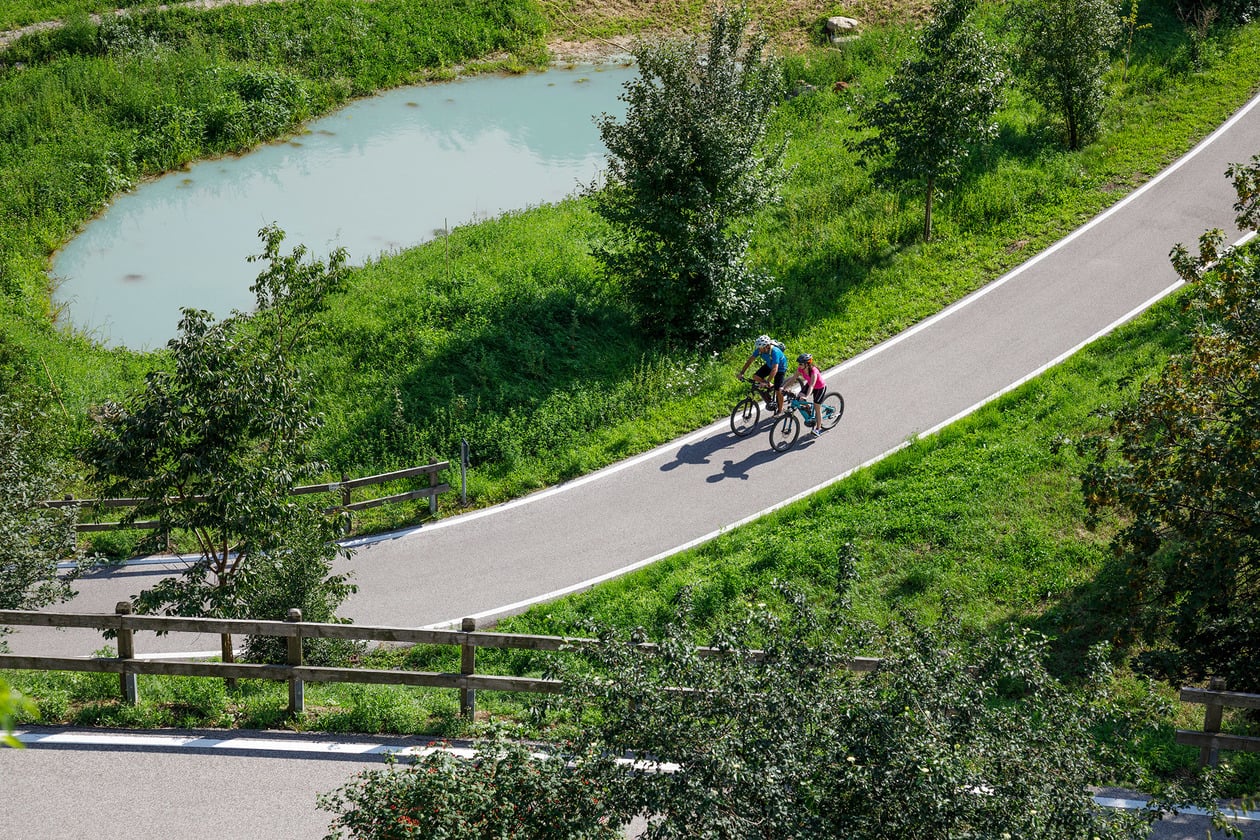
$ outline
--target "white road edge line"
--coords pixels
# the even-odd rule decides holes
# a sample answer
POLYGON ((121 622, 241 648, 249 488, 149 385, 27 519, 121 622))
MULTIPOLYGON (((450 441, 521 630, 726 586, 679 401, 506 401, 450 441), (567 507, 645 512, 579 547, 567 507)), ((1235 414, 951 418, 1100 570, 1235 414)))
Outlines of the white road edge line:
MULTIPOLYGON (((145 733, 73 732, 36 733, 17 731, 14 737, 27 747, 91 747, 240 752, 256 752, 282 756, 393 756, 397 758, 423 757, 436 752, 443 752, 465 759, 475 758, 475 749, 443 745, 441 739, 435 739, 427 745, 404 747, 373 742, 272 739, 246 736, 218 738, 203 736, 183 736, 145 733)), ((1147 804, 1145 800, 1096 795, 1092 798, 1099 806, 1124 810, 1139 810, 1147 804)), ((633 762, 624 758, 621 763, 641 768, 664 772, 676 772, 680 766, 674 763, 633 762)), ((1260 811, 1224 809, 1226 816, 1235 821, 1260 821, 1260 811)), ((1208 814, 1204 809, 1186 806, 1177 808, 1179 813, 1201 816, 1208 814)), ((534 752, 535 758, 546 758, 546 753, 534 752)))

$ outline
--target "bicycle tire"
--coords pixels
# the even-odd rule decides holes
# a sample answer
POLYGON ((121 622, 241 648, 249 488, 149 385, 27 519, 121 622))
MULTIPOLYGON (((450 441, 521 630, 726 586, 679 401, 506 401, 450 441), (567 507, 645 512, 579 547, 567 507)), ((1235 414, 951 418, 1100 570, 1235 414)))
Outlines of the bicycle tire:
POLYGON ((738 437, 746 437, 754 431, 760 419, 760 408, 757 400, 750 397, 745 397, 738 402, 733 409, 730 416, 730 424, 732 432, 738 437))
POLYGON ((832 392, 825 395, 822 402, 822 416, 819 420, 820 428, 825 431, 835 426, 843 414, 844 410, 844 398, 839 392, 832 392))
POLYGON ((799 437, 801 429, 801 423, 795 412, 788 412, 775 419, 770 429, 769 436, 771 448, 776 452, 784 452, 793 446, 799 437))

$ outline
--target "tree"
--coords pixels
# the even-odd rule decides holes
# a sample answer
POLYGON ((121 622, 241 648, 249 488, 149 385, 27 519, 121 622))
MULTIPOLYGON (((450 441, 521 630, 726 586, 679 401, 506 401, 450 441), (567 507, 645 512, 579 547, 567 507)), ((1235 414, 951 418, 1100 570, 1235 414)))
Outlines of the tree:
POLYGON ((1091 735, 1094 725, 1119 721, 1109 705, 1105 670, 1079 694, 1060 684, 1044 670, 1045 640, 1025 632, 1004 640, 964 641, 957 621, 947 615, 936 628, 919 628, 906 621, 884 636, 884 659, 872 674, 843 671, 847 647, 872 637, 841 613, 836 624, 823 620, 796 595, 786 592, 792 613, 781 619, 762 610, 720 633, 714 643, 730 652, 718 657, 697 657, 685 604, 655 650, 645 651, 638 635, 603 632, 600 644, 583 650, 586 668, 566 674, 568 708, 586 726, 574 749, 597 747, 607 754, 639 759, 667 772, 631 772, 618 763, 586 764, 585 772, 598 773, 614 816, 650 814, 646 838, 828 838, 945 837, 1132 838, 1145 836, 1146 817, 1116 814, 1095 804, 1087 786, 1108 776, 1100 761, 1110 752, 1091 735))
MULTIPOLYGON (((1191 349, 1170 359, 1159 377, 1143 383, 1134 402, 1114 412, 1109 432, 1086 443, 1093 458, 1082 479, 1086 505, 1094 521, 1105 508, 1124 512, 1125 523, 1112 542, 1128 571, 1128 590, 1119 596, 1132 606, 1133 625, 1155 643, 1169 672, 1197 677, 1212 674, 1226 677, 1230 689, 1260 691, 1260 559, 1260 403, 1260 253, 1254 241, 1239 247, 1223 247, 1223 232, 1214 229, 1201 236, 1197 257, 1179 244, 1172 252, 1173 265, 1190 286, 1181 303, 1194 322, 1191 349)), ((1237 226, 1254 231, 1260 221, 1260 158, 1234 166, 1229 171, 1237 192, 1237 226)))
POLYGON ((1018 43, 1017 54, 1021 77, 1033 96, 1047 112, 1059 114, 1064 120, 1068 147, 1075 151, 1096 134, 1106 100, 1103 78, 1110 66, 1110 53, 1120 36, 1121 21, 1111 0, 1031 0, 1011 6, 1018 43))
POLYGON ((969 19, 976 0, 940 0, 933 6, 933 16, 917 40, 917 55, 903 62, 887 85, 886 97, 867 108, 862 121, 878 133, 860 143, 861 150, 877 156, 890 155, 885 171, 894 178, 922 185, 925 190, 924 241, 931 241, 933 199, 941 183, 959 174, 972 146, 995 135, 997 126, 993 116, 1001 103, 1005 75, 1000 65, 998 51, 969 19))
POLYGON ((0 408, 0 609, 33 609, 68 599, 73 595, 69 576, 59 575, 58 562, 78 557, 73 522, 75 512, 71 509, 50 509, 39 507, 38 502, 55 496, 57 491, 53 476, 58 469, 51 426, 46 414, 34 400, 25 400, 12 390, 0 408))
POLYGON ((317 798, 321 808, 337 814, 326 840, 392 840, 403 837, 420 840, 618 840, 625 835, 603 818, 606 810, 583 767, 590 757, 576 756, 564 751, 542 755, 495 729, 490 737, 478 743, 470 761, 441 750, 432 751, 405 768, 366 769, 336 791, 317 798))
POLYGON ((749 33, 746 10, 720 9, 712 16, 708 40, 641 42, 633 49, 640 73, 620 97, 628 106, 623 123, 605 114, 597 123, 609 153, 605 185, 586 190, 597 212, 613 226, 611 243, 596 252, 609 274, 621 279, 639 323, 646 329, 670 338, 709 341, 754 328, 752 317, 762 313, 770 292, 766 281, 746 266, 748 216, 776 199, 783 176, 779 166, 786 143, 767 144, 768 118, 781 93, 779 64, 766 53, 766 37, 749 33))
MULTIPOLYGON (((126 519, 156 518, 159 533, 191 533, 200 557, 180 578, 168 578, 133 599, 140 611, 197 616, 283 618, 287 607, 306 606, 317 613, 350 591, 344 578, 328 575, 339 550, 333 522, 313 512, 315 502, 298 503, 290 496, 294 486, 320 469, 309 453, 309 438, 321 421, 305 393, 302 373, 294 364, 293 351, 308 334, 328 296, 342 287, 346 278, 345 253, 339 249, 327 261, 307 260, 304 246, 281 256, 284 233, 272 225, 260 231, 267 266, 253 285, 257 305, 253 315, 237 312, 217 322, 209 312, 185 309, 177 337, 168 343, 172 367, 149 374, 145 389, 124 403, 110 402, 96 410, 96 423, 82 456, 105 496, 141 498, 126 519), (265 616, 254 610, 262 591, 252 584, 270 568, 273 573, 300 568, 316 591, 306 586, 307 604, 288 604, 265 616)), ((232 659, 231 638, 223 637, 223 658, 232 659)))

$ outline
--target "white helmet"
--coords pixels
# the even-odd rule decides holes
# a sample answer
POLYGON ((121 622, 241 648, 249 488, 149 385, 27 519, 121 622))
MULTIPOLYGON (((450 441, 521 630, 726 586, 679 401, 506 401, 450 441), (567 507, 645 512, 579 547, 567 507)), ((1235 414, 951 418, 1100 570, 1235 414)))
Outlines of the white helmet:
POLYGON ((772 344, 772 339, 767 335, 763 334, 756 338, 754 344, 755 350, 760 350, 769 346, 772 344))

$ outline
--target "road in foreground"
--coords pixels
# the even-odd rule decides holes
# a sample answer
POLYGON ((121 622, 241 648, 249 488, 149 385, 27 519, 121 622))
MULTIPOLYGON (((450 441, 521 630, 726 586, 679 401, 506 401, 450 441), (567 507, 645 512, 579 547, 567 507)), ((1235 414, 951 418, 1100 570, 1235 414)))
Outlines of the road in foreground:
MULTIPOLYGON (((334 790, 363 768, 380 765, 386 751, 428 746, 429 739, 372 738, 364 735, 343 742, 284 733, 242 733, 211 731, 172 733, 125 733, 38 727, 23 737, 31 747, 23 751, 0 749, 0 825, 18 829, 10 836, 26 838, 93 838, 97 840, 168 840, 190 836, 218 840, 314 840, 325 835, 333 815, 315 808, 316 795, 334 790)), ((1225 836, 1212 833, 1205 817, 1181 814, 1157 823, 1152 840, 1200 840, 1225 836)), ((1260 840, 1260 813, 1252 813, 1252 819, 1236 822, 1247 840, 1260 840)), ((1132 801, 1137 796, 1127 791, 1106 790, 1100 798, 1132 801)))

